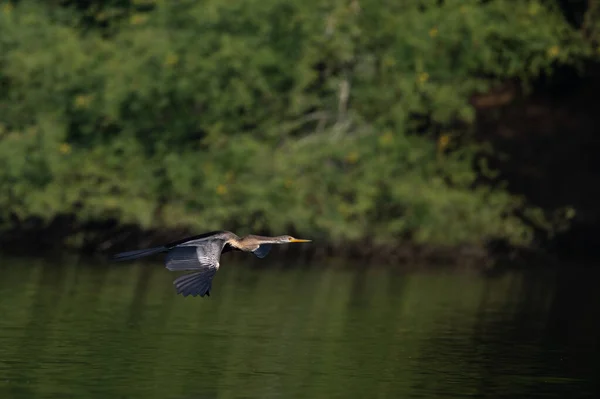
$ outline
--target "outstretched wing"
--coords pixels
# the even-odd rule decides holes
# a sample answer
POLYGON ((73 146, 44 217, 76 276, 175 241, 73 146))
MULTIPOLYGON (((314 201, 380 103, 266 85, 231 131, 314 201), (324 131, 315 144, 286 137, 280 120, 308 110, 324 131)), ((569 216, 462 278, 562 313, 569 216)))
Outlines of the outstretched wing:
POLYGON ((205 295, 210 296, 210 292, 212 281, 217 269, 213 268, 207 268, 207 269, 194 273, 185 274, 175 279, 173 283, 178 294, 182 294, 185 298, 189 295, 196 296, 198 295, 204 297, 205 295))
POLYGON ((258 258, 262 258, 266 257, 270 250, 272 246, 271 244, 262 244, 255 250, 253 252, 258 258))
POLYGON ((191 236, 175 241, 169 243, 165 245, 166 248, 171 249, 178 246, 185 245, 193 245, 200 242, 208 240, 216 240, 225 239, 233 235, 233 233, 226 231, 211 231, 213 232, 204 233, 199 235, 191 236))
POLYGON ((196 242, 192 245, 187 244, 170 249, 165 258, 165 267, 171 271, 196 270, 197 272, 181 276, 173 281, 178 293, 184 296, 210 295, 210 290, 213 278, 219 267, 219 261, 222 249, 225 244, 224 240, 204 240, 196 242))

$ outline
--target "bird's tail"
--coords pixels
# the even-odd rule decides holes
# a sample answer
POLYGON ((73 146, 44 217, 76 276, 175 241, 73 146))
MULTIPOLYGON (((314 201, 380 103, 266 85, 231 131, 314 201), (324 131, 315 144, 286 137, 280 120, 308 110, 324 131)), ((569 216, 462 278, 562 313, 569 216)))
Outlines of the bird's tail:
POLYGON ((113 256, 113 260, 119 261, 123 261, 132 260, 152 255, 166 251, 168 247, 160 246, 162 247, 157 247, 146 249, 130 251, 119 253, 113 256))

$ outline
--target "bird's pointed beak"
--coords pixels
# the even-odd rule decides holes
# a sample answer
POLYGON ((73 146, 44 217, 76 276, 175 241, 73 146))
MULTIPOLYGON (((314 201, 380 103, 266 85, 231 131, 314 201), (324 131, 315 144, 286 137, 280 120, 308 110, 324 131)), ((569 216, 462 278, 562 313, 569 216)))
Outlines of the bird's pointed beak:
POLYGON ((289 241, 293 243, 298 243, 311 242, 311 240, 301 239, 300 239, 293 238, 289 241))

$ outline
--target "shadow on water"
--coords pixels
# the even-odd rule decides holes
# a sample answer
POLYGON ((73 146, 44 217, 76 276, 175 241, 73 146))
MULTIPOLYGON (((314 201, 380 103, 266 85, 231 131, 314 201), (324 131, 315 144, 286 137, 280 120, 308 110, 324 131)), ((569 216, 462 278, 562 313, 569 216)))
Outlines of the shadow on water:
POLYGON ((216 277, 211 298, 185 298, 175 295, 172 283, 175 276, 157 263, 107 265, 4 258, 0 272, 0 397, 22 398, 39 397, 215 398, 348 397, 593 397, 598 364, 600 325, 597 316, 600 306, 594 271, 576 269, 516 271, 490 277, 473 272, 442 269, 424 271, 396 268, 310 267, 288 264, 228 264, 216 277))
POLYGON ((550 304, 546 327, 549 332, 544 338, 544 343, 550 353, 564 352, 561 361, 565 370, 571 375, 591 379, 596 384, 593 390, 597 392, 600 388, 597 376, 600 369, 600 290, 598 290, 598 282, 600 278, 600 271, 586 269, 570 272, 562 270, 556 275, 557 288, 550 304))

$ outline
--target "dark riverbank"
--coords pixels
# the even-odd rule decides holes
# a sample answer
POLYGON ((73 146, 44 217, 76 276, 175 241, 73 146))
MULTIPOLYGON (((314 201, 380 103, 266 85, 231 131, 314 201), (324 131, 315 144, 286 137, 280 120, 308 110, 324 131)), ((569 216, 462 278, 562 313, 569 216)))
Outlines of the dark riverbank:
MULTIPOLYGON (((444 265, 490 271, 499 268, 516 268, 555 267, 560 260, 546 248, 536 247, 517 247, 501 241, 491 241, 482 246, 468 245, 447 246, 433 245, 419 245, 409 241, 398 240, 397 245, 376 245, 368 240, 333 244, 325 237, 306 237, 314 240, 310 245, 282 246, 276 250, 281 256, 296 261, 314 262, 330 260, 368 265, 405 265, 409 267, 444 265)), ((62 218, 44 228, 32 229, 14 229, 0 235, 0 252, 13 255, 58 256, 70 254, 109 260, 113 253, 139 248, 157 246, 202 232, 183 229, 159 230, 144 230, 136 226, 119 226, 115 223, 107 222, 79 226, 75 229, 69 218, 62 218)), ((232 253, 229 257, 242 257, 246 255, 232 253)), ((295 232, 276 232, 274 234, 293 233, 295 232)), ((268 232, 253 232, 259 234, 271 234, 268 232)))

